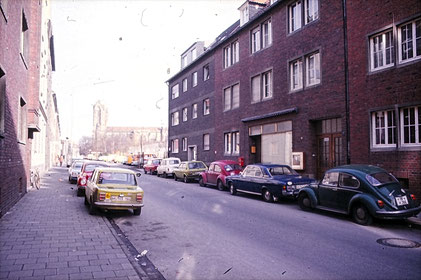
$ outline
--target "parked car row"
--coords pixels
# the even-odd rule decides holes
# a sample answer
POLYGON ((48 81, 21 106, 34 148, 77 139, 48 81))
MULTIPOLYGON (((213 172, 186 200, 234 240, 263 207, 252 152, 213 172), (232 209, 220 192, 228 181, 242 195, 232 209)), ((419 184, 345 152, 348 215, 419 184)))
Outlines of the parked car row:
POLYGON ((120 210, 125 210, 132 209, 134 215, 140 215, 143 204, 144 191, 138 185, 137 178, 140 174, 128 169, 118 168, 114 167, 107 163, 99 161, 82 160, 73 163, 69 170, 69 183, 77 183, 77 196, 84 196, 84 202, 89 208, 89 214, 95 214, 97 209, 120 210))
POLYGON ((182 162, 177 158, 167 158, 148 162, 145 166, 145 173, 156 174, 163 177, 173 176, 175 180, 182 180, 186 183, 197 180, 201 186, 215 186, 222 191, 228 189, 232 196, 239 192, 261 196, 264 201, 271 202, 286 198, 297 199, 300 208, 304 210, 319 209, 350 215, 356 223, 363 225, 371 224, 373 218, 390 219, 406 218, 417 215, 421 210, 420 203, 414 195, 405 190, 395 177, 380 167, 368 165, 347 165, 336 167, 327 171, 320 182, 300 175, 288 165, 270 164, 250 164, 243 169, 234 161, 224 160, 212 162, 208 169, 205 163, 198 161, 188 161, 182 162))

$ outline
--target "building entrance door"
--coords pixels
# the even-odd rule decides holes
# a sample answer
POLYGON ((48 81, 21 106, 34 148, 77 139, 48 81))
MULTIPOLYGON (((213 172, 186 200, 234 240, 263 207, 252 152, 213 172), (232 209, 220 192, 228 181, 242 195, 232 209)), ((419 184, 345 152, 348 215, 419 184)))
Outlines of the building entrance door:
POLYGON ((197 160, 197 146, 189 146, 188 149, 188 161, 193 161, 197 160))

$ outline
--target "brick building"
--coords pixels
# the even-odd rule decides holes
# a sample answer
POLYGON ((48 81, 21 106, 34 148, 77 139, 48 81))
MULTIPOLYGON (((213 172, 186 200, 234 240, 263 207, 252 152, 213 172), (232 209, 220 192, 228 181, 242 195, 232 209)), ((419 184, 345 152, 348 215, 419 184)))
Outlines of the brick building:
POLYGON ((240 20, 221 34, 205 51, 189 64, 183 63, 182 70, 169 80, 169 154, 186 160, 191 158, 189 151, 191 146, 196 146, 198 159, 208 162, 219 159, 236 159, 243 157, 246 164, 256 162, 285 163, 291 165, 302 173, 318 179, 325 170, 335 166, 348 163, 362 163, 380 165, 391 171, 413 191, 420 194, 421 111, 418 115, 421 102, 420 78, 421 44, 420 17, 421 9, 419 1, 410 1, 402 7, 401 1, 389 1, 385 4, 368 1, 330 1, 316 0, 294 1, 250 1, 245 2, 240 8, 240 20), (206 116, 202 112, 205 98, 210 100, 210 113, 206 116), (198 103, 198 118, 191 118, 191 107, 198 103), (199 73, 197 86, 189 88, 195 72, 199 73), (403 58, 403 44, 412 50, 411 55, 406 50, 407 59, 403 58), (205 65, 209 65, 209 79, 203 79, 205 65), (393 122, 381 116, 381 112, 395 116, 393 122), (389 52, 394 58, 393 63, 386 59, 389 52), (392 37, 392 51, 386 42, 392 37), (379 63, 381 57, 383 64, 375 67, 371 63, 379 63), (403 40, 403 31, 412 36, 407 35, 403 40), (187 91, 183 88, 187 78, 187 91))
MULTIPOLYGON (((42 78, 40 70, 42 30, 43 26, 42 21, 43 5, 48 1, 34 1, 18 0, 14 1, 0 0, 0 138, 0 216, 5 214, 27 191, 29 185, 31 164, 32 145, 34 134, 41 131, 41 111, 40 87, 42 78)), ((58 121, 57 114, 53 114, 56 118, 54 130, 58 129, 58 121)), ((45 97, 49 92, 44 92, 45 97)), ((48 74, 51 69, 47 69, 48 74)))

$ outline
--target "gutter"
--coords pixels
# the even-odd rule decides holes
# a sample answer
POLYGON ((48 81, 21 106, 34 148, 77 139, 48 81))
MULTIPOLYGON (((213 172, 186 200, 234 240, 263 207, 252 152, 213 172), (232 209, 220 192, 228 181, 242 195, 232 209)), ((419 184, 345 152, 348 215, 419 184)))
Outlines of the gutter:
POLYGON ((350 164, 351 160, 350 159, 350 115, 349 86, 349 80, 348 57, 348 50, 347 27, 347 8, 346 10, 347 0, 342 0, 343 18, 343 25, 344 47, 344 58, 345 92, 345 110, 346 132, 346 164, 350 164))

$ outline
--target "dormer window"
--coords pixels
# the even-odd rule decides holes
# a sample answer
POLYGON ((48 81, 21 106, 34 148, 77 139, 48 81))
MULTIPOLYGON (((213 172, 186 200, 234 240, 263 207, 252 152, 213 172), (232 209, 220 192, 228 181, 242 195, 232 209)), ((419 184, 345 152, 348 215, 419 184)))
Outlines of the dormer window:
POLYGON ((248 22, 249 20, 249 9, 248 5, 244 5, 244 7, 240 8, 240 16, 241 14, 240 21, 240 26, 241 26, 248 22))

